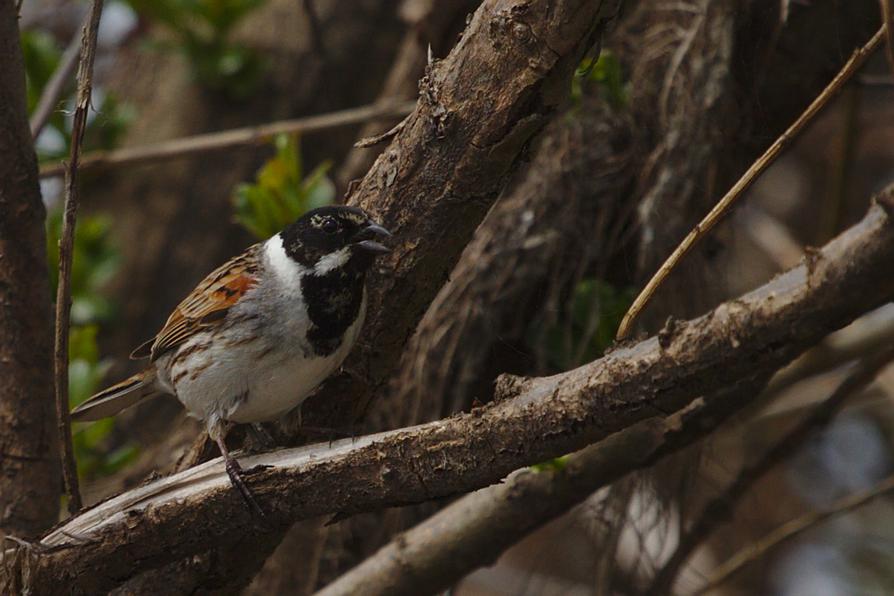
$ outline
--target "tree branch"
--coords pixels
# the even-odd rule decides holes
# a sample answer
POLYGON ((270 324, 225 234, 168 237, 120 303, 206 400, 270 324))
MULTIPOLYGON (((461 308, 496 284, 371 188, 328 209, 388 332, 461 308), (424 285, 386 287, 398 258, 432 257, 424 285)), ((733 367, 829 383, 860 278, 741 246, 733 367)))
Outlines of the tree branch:
POLYGON ((567 98, 572 75, 582 56, 616 17, 619 1, 564 0, 555 4, 542 1, 488 0, 474 14, 460 41, 447 57, 430 65, 421 81, 419 104, 386 150, 378 158, 348 201, 374 214, 394 232, 397 246, 379 265, 388 274, 371 276, 368 313, 362 337, 346 365, 353 376, 330 379, 304 406, 305 421, 316 426, 331 427, 347 424, 363 411, 374 393, 384 387, 416 325, 501 189, 522 150, 567 98))
POLYGON ((76 104, 73 120, 69 162, 65 174, 65 196, 61 237, 59 241, 59 276, 57 284, 54 357, 55 365, 56 409, 64 479, 69 498, 68 511, 73 514, 81 508, 82 504, 72 442, 68 384, 68 354, 71 296, 71 278, 75 228, 78 205, 78 190, 77 181, 80 152, 88 114, 92 89, 93 65, 95 56, 98 30, 104 0, 93 0, 88 18, 81 35, 81 53, 77 76, 78 84, 76 104))
MULTIPOLYGON (((579 449, 644 419, 682 408, 695 395, 709 395, 780 367, 833 330, 894 296, 890 264, 894 256, 894 189, 887 190, 861 221, 795 268, 766 285, 693 321, 676 323, 658 336, 613 352, 597 361, 558 376, 533 379, 501 377, 493 404, 450 419, 406 429, 335 443, 331 449, 317 445, 242 458, 247 468, 260 464, 271 466, 250 476, 250 486, 267 513, 268 523, 282 527, 295 520, 336 511, 344 515, 382 507, 406 504, 461 493, 494 483, 516 469, 579 449)), ((61 584, 92 593, 109 588, 137 572, 214 546, 225 546, 258 529, 231 486, 219 459, 120 495, 70 520, 45 537, 37 547, 47 549, 35 562, 15 564, 12 573, 25 575, 36 594, 61 584)))
POLYGON ((537 471, 527 468, 515 472, 505 481, 465 496, 391 542, 359 565, 319 592, 317 596, 334 596, 355 594, 396 596, 438 592, 450 586, 475 569, 490 564, 507 548, 536 529, 582 502, 595 492, 631 472, 651 465, 666 455, 712 430, 717 421, 709 418, 715 412, 736 410, 732 403, 758 391, 768 375, 764 374, 757 379, 745 381, 712 398, 711 408, 703 399, 698 399, 681 411, 666 418, 650 418, 612 435, 600 442, 537 471))
MULTIPOLYGON (((342 126, 356 124, 383 117, 406 115, 414 109, 415 102, 394 103, 370 105, 307 117, 181 138, 150 145, 106 151, 91 152, 82 157, 80 171, 90 171, 129 164, 146 164, 190 155, 242 146, 260 144, 268 141, 278 134, 305 134, 342 126)), ((63 162, 43 167, 40 171, 40 178, 50 178, 64 175, 66 166, 63 162)))

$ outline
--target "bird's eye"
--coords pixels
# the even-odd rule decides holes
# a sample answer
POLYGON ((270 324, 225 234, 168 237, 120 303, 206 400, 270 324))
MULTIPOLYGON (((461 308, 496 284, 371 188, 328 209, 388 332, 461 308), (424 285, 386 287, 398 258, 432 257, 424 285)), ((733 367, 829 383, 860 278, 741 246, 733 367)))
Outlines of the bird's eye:
POLYGON ((332 217, 326 217, 321 223, 321 229, 327 234, 334 234, 338 231, 339 227, 337 222, 332 217))

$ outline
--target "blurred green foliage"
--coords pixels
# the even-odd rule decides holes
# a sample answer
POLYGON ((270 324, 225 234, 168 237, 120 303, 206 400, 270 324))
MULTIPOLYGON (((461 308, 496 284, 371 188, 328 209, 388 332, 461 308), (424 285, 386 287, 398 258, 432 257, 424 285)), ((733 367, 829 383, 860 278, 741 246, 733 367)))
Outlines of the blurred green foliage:
POLYGON ((633 288, 618 288, 599 279, 585 279, 577 284, 570 299, 568 313, 562 321, 542 329, 533 329, 533 335, 529 335, 529 343, 536 342, 540 344, 544 353, 548 355, 549 365, 557 370, 565 370, 596 359, 613 343, 615 333, 625 312, 632 302, 636 293, 633 288))
MULTIPOLYGON (((114 306, 101 294, 100 289, 117 271, 120 264, 120 254, 111 242, 111 220, 103 216, 81 216, 77 222, 72 267, 72 310, 69 346, 69 397, 71 407, 81 403, 102 387, 102 382, 110 365, 108 361, 101 359, 96 339, 100 323, 108 322, 114 318, 114 306)), ((108 452, 107 440, 114 426, 114 419, 108 418, 79 428, 73 435, 73 439, 79 473, 83 478, 113 474, 135 458, 138 452, 135 445, 127 444, 108 452)), ((62 224, 61 209, 56 209, 47 216, 47 260, 54 293, 58 278, 58 245, 62 224)))
MULTIPOLYGON (((72 303, 69 345, 69 399, 72 407, 82 402, 99 390, 110 365, 109 361, 101 359, 96 338, 100 323, 112 321, 115 307, 100 292, 101 287, 116 273, 120 264, 120 254, 111 241, 111 220, 103 216, 81 216, 77 222, 72 267, 72 303)), ((79 428, 72 435, 79 473, 83 478, 113 474, 134 459, 139 452, 134 444, 126 444, 109 452, 107 447, 108 439, 114 427, 114 419, 108 418, 79 428)), ((47 217, 47 259, 54 296, 58 278, 58 243, 62 226, 62 209, 54 209, 47 217)))
MULTIPOLYGON (((36 108, 44 88, 61 60, 62 52, 51 35, 41 30, 28 30, 21 33, 21 40, 26 76, 27 107, 30 114, 36 108)), ((120 102, 112 95, 95 91, 92 100, 92 111, 85 131, 83 146, 85 150, 110 149, 118 145, 124 132, 134 116, 134 108, 120 102)), ((52 112, 43 131, 43 136, 55 135, 59 141, 51 144, 38 142, 37 153, 40 160, 57 160, 68 155, 71 139, 71 120, 60 106, 52 112)), ((74 84, 70 83, 65 95, 72 97, 74 84)))
MULTIPOLYGON (((120 254, 112 242, 110 218, 102 215, 83 215, 77 220, 72 268, 72 302, 69 344, 69 394, 71 407, 80 403, 99 390, 110 363, 100 358, 97 341, 98 325, 112 321, 115 315, 114 305, 102 294, 101 289, 117 271, 120 265, 120 254)), ((76 429, 73 439, 79 473, 83 478, 112 474, 132 460, 137 454, 136 445, 126 444, 109 452, 107 443, 115 422, 110 418, 76 429)), ((59 64, 62 52, 51 35, 38 29, 22 32, 21 39, 26 73, 27 105, 30 113, 34 110, 48 81, 59 64)), ((120 137, 132 117, 132 110, 118 103, 112 96, 95 93, 94 98, 95 113, 88 122, 84 140, 84 149, 108 149, 117 145, 120 137)), ((57 109, 50 116, 43 134, 55 135, 57 141, 48 149, 45 143, 37 147, 40 159, 58 159, 68 155, 71 138, 71 121, 61 110, 57 109)), ((58 281, 59 243, 62 226, 62 209, 58 206, 49 210, 46 222, 47 240, 47 263, 54 296, 58 281)), ((70 97, 75 89, 72 83, 65 93, 70 97)))
POLYGON ((335 186, 326 175, 330 166, 329 162, 322 163, 306 175, 304 174, 299 140, 295 136, 279 135, 274 140, 276 154, 259 169, 254 183, 239 185, 234 192, 233 199, 236 220, 259 239, 268 238, 309 210, 331 204, 335 197, 335 186))
POLYGON ((595 85, 605 97, 611 107, 617 110, 627 105, 629 101, 629 85, 624 79, 620 62, 610 50, 603 50, 598 59, 586 58, 581 62, 572 78, 571 97, 573 103, 578 104, 589 86, 595 85))
MULTIPOLYGON (((528 345, 539 347, 539 352, 546 355, 549 366, 555 370, 567 370, 599 358, 612 343, 620 321, 637 294, 634 288, 618 288, 601 280, 591 278, 580 281, 574 288, 566 316, 548 326, 534 325, 528 330, 528 345)), ((530 466, 536 472, 565 470, 568 455, 530 466)))
MULTIPOLYGON (((111 219, 102 215, 80 216, 77 222, 72 267, 72 304, 71 319, 73 325, 87 325, 111 320, 114 314, 112 305, 100 292, 101 287, 117 272, 120 262, 120 254, 111 242, 111 219)), ((62 224, 62 209, 55 209, 47 216, 47 256, 51 282, 54 288, 58 281, 58 240, 61 234, 62 224)))
POLYGON ((233 99, 243 99, 251 95, 256 89, 266 68, 266 61, 253 50, 230 39, 233 28, 248 14, 262 5, 265 0, 127 0, 134 10, 164 26, 175 36, 174 44, 157 44, 182 52, 190 63, 195 77, 200 83, 233 99))

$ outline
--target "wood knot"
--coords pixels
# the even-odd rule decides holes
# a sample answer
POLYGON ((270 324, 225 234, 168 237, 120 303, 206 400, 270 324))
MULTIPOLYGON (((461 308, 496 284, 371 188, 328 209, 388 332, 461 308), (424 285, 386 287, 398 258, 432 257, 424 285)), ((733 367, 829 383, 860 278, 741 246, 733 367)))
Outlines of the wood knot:
POLYGON ((495 400, 501 401, 505 399, 511 398, 523 393, 530 382, 530 378, 518 376, 510 374, 502 374, 496 379, 495 384, 494 396, 495 400))
POLYGON ((680 321, 671 316, 669 316, 661 330, 659 331, 657 336, 659 344, 662 350, 668 349, 672 343, 674 339, 681 329, 680 321))

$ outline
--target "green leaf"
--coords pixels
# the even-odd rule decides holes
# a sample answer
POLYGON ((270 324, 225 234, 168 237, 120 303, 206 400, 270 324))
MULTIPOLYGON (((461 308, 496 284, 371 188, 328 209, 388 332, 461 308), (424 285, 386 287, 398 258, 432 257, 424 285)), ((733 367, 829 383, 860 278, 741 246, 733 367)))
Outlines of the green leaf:
POLYGON ((556 323, 545 328, 535 325, 528 330, 528 343, 533 346, 541 346, 549 358, 550 364, 557 370, 565 370, 597 358, 612 344, 616 330, 624 314, 635 296, 635 288, 618 288, 598 279, 584 279, 575 287, 563 317, 556 323))
POLYGON ((629 89, 624 77, 620 61, 610 50, 604 49, 596 61, 587 57, 579 65, 572 80, 571 99, 578 104, 589 83, 595 83, 597 87, 605 96, 612 108, 617 109, 624 108, 629 102, 629 89))
POLYGON ((259 169, 254 184, 242 184, 237 187, 232 198, 235 213, 234 219, 258 238, 270 237, 309 210, 332 203, 335 198, 335 186, 326 175, 331 166, 330 162, 324 162, 312 170, 305 178, 301 178, 304 170, 301 158, 301 150, 297 138, 279 134, 274 140, 275 154, 259 169))

